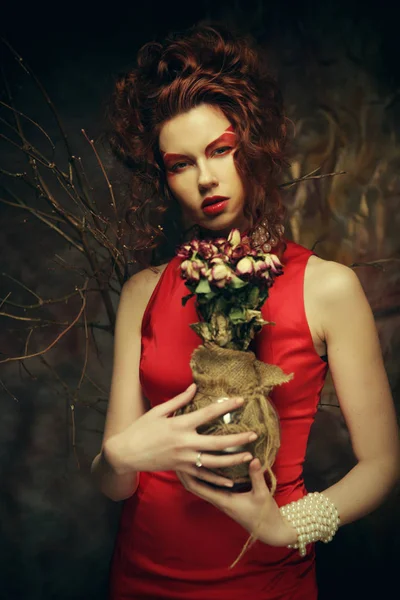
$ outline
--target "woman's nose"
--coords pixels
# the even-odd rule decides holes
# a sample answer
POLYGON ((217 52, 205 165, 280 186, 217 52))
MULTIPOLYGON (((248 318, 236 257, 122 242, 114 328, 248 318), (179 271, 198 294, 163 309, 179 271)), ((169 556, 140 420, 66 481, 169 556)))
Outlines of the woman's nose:
POLYGON ((199 170, 198 183, 199 187, 206 188, 216 184, 218 183, 216 176, 214 175, 208 166, 204 165, 202 165, 199 170))

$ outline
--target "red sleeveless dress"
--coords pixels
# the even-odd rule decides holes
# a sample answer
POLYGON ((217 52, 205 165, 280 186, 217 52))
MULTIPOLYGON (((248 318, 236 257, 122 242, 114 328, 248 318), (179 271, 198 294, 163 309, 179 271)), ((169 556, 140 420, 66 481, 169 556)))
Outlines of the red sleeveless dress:
MULTIPOLYGON (((137 492, 124 502, 110 573, 110 600, 146 599, 241 600, 247 597, 256 600, 317 600, 314 545, 310 543, 306 557, 301 558, 296 550, 270 546, 257 541, 231 571, 228 567, 238 555, 249 534, 238 524, 212 505, 185 490, 174 472, 142 472, 137 492)), ((283 258, 284 274, 276 279, 262 310, 264 319, 276 322, 275 326, 265 325, 254 341, 252 348, 259 360, 278 365, 287 373, 295 373, 293 380, 275 389, 271 397, 279 413, 281 426, 281 445, 273 468, 277 478, 276 502, 280 506, 307 494, 302 477, 302 470, 310 428, 314 418, 328 366, 315 351, 304 308, 303 291, 305 266, 312 252, 288 240, 283 258)), ((193 382, 189 362, 193 350, 202 342, 190 328, 189 324, 198 321, 193 298, 182 308, 181 298, 189 292, 180 276, 180 257, 174 257, 163 272, 153 292, 143 317, 140 380, 145 395, 154 406, 179 394, 193 382)))

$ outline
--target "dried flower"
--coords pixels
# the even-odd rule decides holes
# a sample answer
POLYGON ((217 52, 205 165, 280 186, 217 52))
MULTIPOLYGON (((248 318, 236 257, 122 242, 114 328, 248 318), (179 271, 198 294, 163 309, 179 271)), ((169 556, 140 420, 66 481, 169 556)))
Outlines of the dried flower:
POLYGON ((181 265, 181 269, 185 279, 191 281, 199 281, 201 274, 201 268, 205 268, 205 264, 199 260, 193 259, 195 260, 185 260, 181 265))
POLYGON ((235 248, 241 241, 241 235, 239 229, 235 228, 234 227, 229 234, 228 238, 228 242, 231 244, 232 248, 235 248))
POLYGON ((181 246, 177 253, 178 256, 182 258, 187 259, 191 256, 192 252, 192 249, 190 244, 185 244, 181 246))
POLYGON ((224 263, 220 264, 214 264, 210 270, 209 269, 207 280, 211 283, 215 285, 219 288, 223 288, 228 283, 232 280, 233 274, 232 270, 224 263))
POLYGON ((251 275, 254 271, 254 260, 250 257, 246 256, 239 261, 236 266, 236 272, 239 276, 244 275, 251 275))
POLYGON ((191 325, 192 329, 205 341, 212 341, 218 345, 233 349, 246 350, 252 338, 267 322, 263 320, 260 310, 267 297, 276 277, 282 274, 283 267, 278 257, 252 248, 250 239, 245 234, 242 238, 239 229, 232 229, 228 237, 200 241, 196 239, 182 245, 177 251, 177 255, 184 259, 181 265, 181 275, 191 293, 182 299, 183 306, 194 295, 197 300, 196 304, 197 312, 203 321, 191 325))
POLYGON ((198 252, 200 256, 206 260, 210 259, 217 254, 219 250, 218 250, 217 246, 216 246, 210 242, 204 241, 200 241, 199 246, 198 252))

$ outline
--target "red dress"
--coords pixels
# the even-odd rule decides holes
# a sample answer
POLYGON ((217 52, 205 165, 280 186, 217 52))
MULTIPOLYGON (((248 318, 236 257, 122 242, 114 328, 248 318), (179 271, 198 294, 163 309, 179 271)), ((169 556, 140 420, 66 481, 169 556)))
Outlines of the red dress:
MULTIPOLYGON (((257 541, 232 570, 228 568, 240 552, 249 535, 241 526, 215 507, 184 489, 174 472, 142 472, 137 492, 124 502, 111 568, 110 585, 110 600, 146 599, 235 600, 315 600, 317 596, 314 545, 310 543, 306 557, 301 558, 296 550, 270 546, 257 541)), ((281 445, 273 468, 277 478, 276 502, 280 506, 307 494, 302 477, 302 470, 310 428, 314 418, 328 366, 315 351, 304 308, 303 291, 305 266, 312 252, 297 244, 287 241, 287 248, 283 256, 284 274, 276 279, 262 310, 264 319, 276 322, 275 326, 265 325, 254 341, 253 349, 259 360, 278 365, 286 372, 295 374, 292 381, 274 389, 272 399, 280 417, 281 429, 281 445)), ((174 257, 161 275, 143 316, 140 379, 144 393, 153 406, 172 398, 191 384, 192 378, 189 362, 192 352, 202 342, 188 325, 198 321, 193 298, 182 308, 181 298, 189 292, 180 276, 179 266, 182 259, 174 257)))

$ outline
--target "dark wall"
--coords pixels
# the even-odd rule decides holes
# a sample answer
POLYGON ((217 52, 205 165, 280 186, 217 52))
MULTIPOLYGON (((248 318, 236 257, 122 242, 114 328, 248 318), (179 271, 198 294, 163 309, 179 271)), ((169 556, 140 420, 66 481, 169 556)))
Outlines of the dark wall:
MULTIPOLYGON (((2 35, 31 66, 57 107, 75 151, 85 159, 89 176, 101 199, 106 199, 105 183, 80 129, 99 141, 103 130, 105 105, 117 73, 128 68, 141 44, 168 31, 184 28, 207 16, 234 22, 253 33, 268 50, 268 57, 281 83, 294 117, 312 117, 321 103, 341 98, 346 106, 363 85, 371 88, 371 98, 388 98, 390 113, 378 123, 379 133, 389 138, 399 119, 396 93, 399 85, 397 15, 375 3, 339 2, 275 2, 201 0, 194 2, 97 4, 89 9, 82 5, 52 3, 49 8, 31 2, 27 7, 16 3, 3 10, 2 35)), ((3 576, 0 591, 1 600, 70 600, 105 599, 109 562, 121 507, 100 496, 90 481, 89 466, 100 445, 107 396, 85 382, 83 402, 75 407, 76 451, 71 446, 72 426, 69 395, 53 371, 73 390, 80 376, 82 339, 74 333, 47 357, 48 365, 39 360, 1 365, 0 477, 2 481, 0 556, 3 576)), ((399 515, 392 497, 374 518, 345 527, 328 547, 318 548, 321 598, 374 598, 396 583, 396 570, 399 553, 399 515)), ((73 273, 55 269, 54 254, 79 267, 82 263, 60 239, 8 205, 0 204, 0 267, 43 297, 62 296, 74 283, 73 273)), ((319 417, 310 440, 306 472, 310 485, 320 489, 348 471, 353 459, 344 427, 334 410, 319 417)), ((60 134, 45 102, 4 44, 1 53, 7 83, 18 108, 39 122, 54 139, 60 161, 65 160, 60 134)), ((112 337, 99 330, 91 347, 89 373, 101 388, 107 391, 111 375, 112 337)), ((311 202, 305 207, 300 238, 296 238, 294 220, 290 235, 307 246, 323 221, 314 221, 322 188, 309 188, 311 202)), ((393 389, 399 390, 397 319, 381 327, 393 389)), ((394 234, 400 189, 393 180, 387 224, 389 233, 378 257, 393 256, 399 249, 394 234)), ((1 316, 1 355, 15 355, 20 350, 15 337, 21 334, 20 326, 1 316)), ((350 252, 336 245, 325 245, 322 254, 344 262, 366 256, 359 237, 349 238, 350 252)), ((8 170, 23 168, 24 161, 19 150, 0 139, 1 165, 8 170)), ((14 299, 28 304, 32 296, 3 276, 0 280, 1 298, 11 290, 14 299)), ((116 190, 122 179, 109 153, 100 145, 104 162, 115 178, 116 190)), ((337 201, 344 222, 342 239, 349 234, 346 227, 355 212, 337 201)), ((46 314, 59 319, 75 315, 76 304, 46 314)), ((391 272, 391 283, 382 280, 397 300, 398 273, 391 272)), ((300 138, 298 154, 304 157, 310 137, 300 138)), ((93 317, 104 319, 104 309, 93 304, 93 317)), ((370 238, 375 225, 373 218, 363 225, 370 238)), ((386 140, 379 151, 392 160, 386 140)), ((27 129, 41 145, 36 129, 27 123, 27 129)), ((10 185, 6 175, 0 175, 0 185, 10 185)), ((353 187, 356 202, 363 192, 353 187)), ((3 87, 0 98, 4 101, 9 97, 3 87)), ((37 337, 38 349, 47 338, 37 337)), ((377 304, 385 294, 378 293, 377 304)), ((288 196, 289 206, 296 200, 288 196)))

